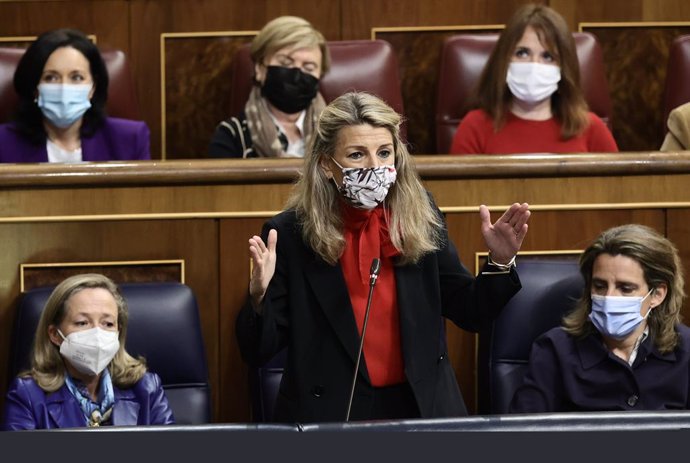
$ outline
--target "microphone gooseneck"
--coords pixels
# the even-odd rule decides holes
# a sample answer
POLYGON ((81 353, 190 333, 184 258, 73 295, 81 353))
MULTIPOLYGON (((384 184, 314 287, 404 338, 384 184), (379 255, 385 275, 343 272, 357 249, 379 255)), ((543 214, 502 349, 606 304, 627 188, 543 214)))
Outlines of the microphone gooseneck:
POLYGON ((352 381, 350 395, 346 415, 345 422, 349 421, 350 414, 354 393, 364 342, 374 289, 380 271, 381 263, 379 258, 373 258, 370 270, 369 292, 367 302, 360 341, 354 373, 352 381))

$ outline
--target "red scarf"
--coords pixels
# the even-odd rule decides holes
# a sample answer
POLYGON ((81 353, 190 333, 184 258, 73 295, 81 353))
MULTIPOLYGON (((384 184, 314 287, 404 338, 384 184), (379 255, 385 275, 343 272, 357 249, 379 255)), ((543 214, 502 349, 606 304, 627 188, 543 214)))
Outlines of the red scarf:
POLYGON ((360 209, 344 204, 343 211, 345 249, 340 261, 350 297, 359 333, 361 336, 369 289, 369 274, 371 263, 374 258, 381 258, 381 268, 373 295, 363 351, 370 379, 373 386, 379 387, 397 384, 405 381, 404 367, 400 337, 400 328, 393 258, 400 254, 390 240, 387 216, 388 212, 381 206, 371 210, 360 209))

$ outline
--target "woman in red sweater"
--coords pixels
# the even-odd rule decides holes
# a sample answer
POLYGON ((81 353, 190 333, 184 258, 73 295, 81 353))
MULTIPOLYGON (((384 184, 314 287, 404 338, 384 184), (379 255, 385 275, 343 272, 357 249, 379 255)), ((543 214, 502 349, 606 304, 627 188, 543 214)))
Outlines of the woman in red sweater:
POLYGON ((451 154, 478 154, 618 152, 616 142, 603 121, 589 111, 580 84, 579 68, 574 39, 564 19, 548 6, 528 4, 520 8, 506 26, 483 71, 476 94, 475 108, 463 118, 454 137, 451 154))

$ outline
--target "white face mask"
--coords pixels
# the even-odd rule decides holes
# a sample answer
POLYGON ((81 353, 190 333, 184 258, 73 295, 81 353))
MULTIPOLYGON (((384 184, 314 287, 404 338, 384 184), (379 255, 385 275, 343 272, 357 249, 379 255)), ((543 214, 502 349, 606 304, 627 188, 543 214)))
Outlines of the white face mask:
POLYGON ((58 328, 58 332, 64 340, 60 346, 60 354, 76 369, 82 373, 92 376, 100 374, 109 364, 119 349, 118 332, 104 330, 96 326, 95 328, 73 332, 65 337, 58 328))
POLYGON ((561 79, 561 74, 559 66, 532 62, 510 62, 507 74, 506 81, 509 88, 514 97, 527 103, 538 103, 550 97, 558 88, 558 83, 561 79))

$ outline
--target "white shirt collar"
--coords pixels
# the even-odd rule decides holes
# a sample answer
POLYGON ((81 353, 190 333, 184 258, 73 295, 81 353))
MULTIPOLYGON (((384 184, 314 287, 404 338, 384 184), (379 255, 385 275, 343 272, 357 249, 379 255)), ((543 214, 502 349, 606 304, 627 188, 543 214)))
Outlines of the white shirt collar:
MULTIPOLYGON (((306 113, 303 109, 295 123, 302 136, 298 141, 291 143, 288 139, 288 146, 286 152, 287 155, 297 157, 303 157, 305 152, 304 129, 304 124, 306 113)), ((275 116, 269 111, 268 112, 271 118, 276 125, 278 129, 282 134, 286 135, 285 131, 281 124, 275 116)))
POLYGON ((82 151, 81 147, 75 150, 71 151, 64 149, 48 139, 47 142, 47 147, 48 161, 52 163, 77 163, 83 161, 82 155, 82 151))

